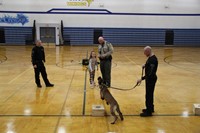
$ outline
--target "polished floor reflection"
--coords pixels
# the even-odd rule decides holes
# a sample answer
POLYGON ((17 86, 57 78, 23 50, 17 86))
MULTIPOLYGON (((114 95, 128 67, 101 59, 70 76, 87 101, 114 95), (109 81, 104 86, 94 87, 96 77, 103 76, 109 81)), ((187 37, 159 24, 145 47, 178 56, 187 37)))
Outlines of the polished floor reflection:
MULTIPOLYGON (((200 133, 200 121, 199 116, 195 116, 193 112, 193 103, 200 103, 200 84, 199 80, 200 68, 200 48, 192 47, 153 47, 153 51, 157 56, 159 61, 158 74, 158 80, 155 93, 155 112, 153 117, 147 118, 142 118, 138 115, 144 107, 144 99, 145 95, 144 88, 144 82, 133 90, 129 91, 122 91, 111 89, 110 90, 114 97, 116 98, 125 117, 123 122, 119 121, 114 125, 110 124, 111 120, 109 108, 100 98, 98 87, 91 89, 89 83, 89 76, 86 68, 82 66, 82 59, 86 58, 91 50, 97 51, 97 46, 85 46, 81 47, 75 46, 60 46, 45 45, 46 59, 46 67, 49 79, 56 86, 52 87, 46 87, 42 79, 42 88, 37 88, 34 79, 34 72, 31 63, 31 52, 32 46, 0 46, 0 133, 81 133, 104 133, 108 132, 125 133, 131 133, 135 132, 140 133, 200 133), (107 117, 92 117, 92 104, 103 104, 108 115, 107 117)), ((143 47, 114 47, 112 70, 112 86, 122 88, 130 88, 134 85, 136 81, 141 75, 141 66, 145 63, 146 59, 143 53, 143 47)), ((100 75, 100 71, 96 71, 96 78, 100 75)))

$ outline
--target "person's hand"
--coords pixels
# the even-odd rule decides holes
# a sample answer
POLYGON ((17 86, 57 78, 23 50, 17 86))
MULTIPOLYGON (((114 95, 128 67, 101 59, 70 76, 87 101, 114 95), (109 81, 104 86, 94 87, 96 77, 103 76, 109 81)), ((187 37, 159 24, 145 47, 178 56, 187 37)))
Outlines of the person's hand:
POLYGON ((103 59, 103 56, 101 55, 98 57, 101 59, 103 59))
POLYGON ((106 56, 106 54, 104 54, 100 57, 105 58, 106 56))
POLYGON ((143 70, 145 67, 145 63, 142 67, 143 70))
POLYGON ((103 59, 104 59, 106 55, 104 54, 102 55, 98 55, 98 58, 103 59))
POLYGON ((137 82, 137 84, 141 84, 142 80, 143 79, 138 79, 137 82))
POLYGON ((37 65, 33 65, 34 68, 37 68, 37 65))
POLYGON ((90 72, 94 74, 95 70, 92 71, 90 72))

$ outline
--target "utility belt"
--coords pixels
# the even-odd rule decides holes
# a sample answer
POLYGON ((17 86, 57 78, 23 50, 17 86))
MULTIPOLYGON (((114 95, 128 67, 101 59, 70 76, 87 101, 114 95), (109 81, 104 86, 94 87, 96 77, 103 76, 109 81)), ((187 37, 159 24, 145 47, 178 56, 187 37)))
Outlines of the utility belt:
POLYGON ((106 57, 102 59, 103 58, 99 58, 101 62, 102 61, 111 61, 112 60, 112 56, 111 55, 107 57, 106 57))
POLYGON ((150 75, 152 76, 148 76, 147 75, 146 80, 151 80, 149 81, 153 80, 157 80, 157 75, 150 75))
POLYGON ((35 63, 43 63, 43 60, 36 60, 35 63))

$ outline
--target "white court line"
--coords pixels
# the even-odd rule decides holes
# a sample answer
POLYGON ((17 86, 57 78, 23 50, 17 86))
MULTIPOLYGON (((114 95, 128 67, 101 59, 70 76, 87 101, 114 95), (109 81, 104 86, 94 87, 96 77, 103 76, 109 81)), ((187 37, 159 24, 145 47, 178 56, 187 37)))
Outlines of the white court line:
MULTIPOLYGON (((7 83, 10 84, 15 80, 21 76, 25 73, 30 69, 33 69, 33 66, 30 67, 25 71, 20 74, 9 82, 7 83)), ((44 58, 48 58, 50 56, 48 55, 44 58)))
MULTIPOLYGON (((129 61, 137 66, 137 68, 141 70, 142 68, 142 66, 141 66, 129 58, 130 57, 125 56, 125 59, 126 57, 129 61)), ((138 76, 137 77, 138 79, 138 76)))
MULTIPOLYGON (((142 66, 139 65, 128 57, 126 56, 125 56, 130 62, 134 64, 140 69, 142 69, 142 66), (140 67, 139 68, 139 66, 140 66, 140 67)), ((160 85, 160 83, 157 79, 157 83, 159 83, 160 85)), ((145 64, 145 63, 144 62, 144 64, 145 64)), ((138 76, 137 75, 137 77, 138 77, 138 76)))
POLYGON ((32 68, 33 69, 32 65, 31 67, 28 68, 28 69, 21 73, 9 82, 7 83, 10 84, 15 80, 21 76, 32 68))

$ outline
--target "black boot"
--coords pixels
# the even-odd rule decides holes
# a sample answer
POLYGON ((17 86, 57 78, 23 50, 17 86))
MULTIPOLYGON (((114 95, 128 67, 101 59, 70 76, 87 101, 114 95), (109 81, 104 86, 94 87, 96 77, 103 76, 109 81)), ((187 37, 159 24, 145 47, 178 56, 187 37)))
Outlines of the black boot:
POLYGON ((55 85, 50 83, 45 86, 47 87, 53 87, 55 85))
POLYGON ((41 84, 37 84, 37 87, 40 88, 42 87, 41 84))
POLYGON ((152 116, 152 112, 147 110, 145 112, 141 113, 140 114, 141 117, 147 117, 152 116))
MULTIPOLYGON (((142 109, 142 111, 143 113, 147 111, 147 109, 142 109)), ((150 112, 154 113, 154 109, 150 112)))

